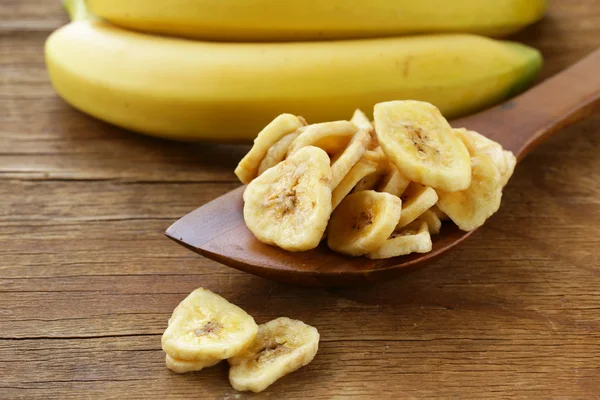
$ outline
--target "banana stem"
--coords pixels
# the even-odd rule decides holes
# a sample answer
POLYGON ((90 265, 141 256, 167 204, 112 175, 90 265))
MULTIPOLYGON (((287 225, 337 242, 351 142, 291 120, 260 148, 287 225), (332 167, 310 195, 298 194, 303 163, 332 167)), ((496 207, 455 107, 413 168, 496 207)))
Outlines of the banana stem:
POLYGON ((86 6, 85 0, 62 0, 63 5, 65 8, 71 20, 71 21, 75 21, 89 19, 93 17, 86 6))

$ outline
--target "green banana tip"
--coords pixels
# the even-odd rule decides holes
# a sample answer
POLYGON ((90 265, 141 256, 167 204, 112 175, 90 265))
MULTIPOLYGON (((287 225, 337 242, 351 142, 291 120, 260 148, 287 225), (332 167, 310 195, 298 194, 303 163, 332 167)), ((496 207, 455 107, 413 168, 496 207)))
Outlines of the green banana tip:
POLYGON ((509 45, 523 58, 524 63, 522 69, 522 73, 520 77, 509 90, 508 97, 511 97, 524 91, 530 87, 535 81, 543 66, 543 58, 542 54, 539 50, 521 43, 513 42, 505 42, 509 45))
POLYGON ((62 0, 62 3, 71 20, 71 21, 75 21, 89 19, 93 16, 89 11, 85 3, 85 0, 62 0))

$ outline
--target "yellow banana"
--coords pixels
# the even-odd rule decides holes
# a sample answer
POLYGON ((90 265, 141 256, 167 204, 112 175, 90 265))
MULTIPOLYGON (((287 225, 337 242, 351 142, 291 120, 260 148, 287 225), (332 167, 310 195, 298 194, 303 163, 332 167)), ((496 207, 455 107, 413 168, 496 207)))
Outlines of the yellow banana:
POLYGON ((95 117, 122 127, 156 136, 184 140, 249 141, 275 116, 286 112, 305 117, 310 123, 345 119, 357 108, 371 111, 376 103, 388 100, 415 99, 434 103, 447 118, 472 112, 502 100, 528 85, 540 69, 541 57, 537 50, 515 43, 498 41, 473 35, 457 34, 342 41, 274 43, 225 43, 203 42, 149 35, 123 29, 98 19, 91 18, 72 22, 53 33, 47 41, 45 49, 47 66, 52 83, 59 94, 73 106, 95 117))
POLYGON ((250 2, 243 0, 86 0, 93 13, 121 26, 143 31, 214 40, 243 41, 279 41, 377 37, 430 32, 467 32, 496 36, 500 36, 515 32, 541 18, 546 8, 546 0, 317 0, 260 0, 250 2))

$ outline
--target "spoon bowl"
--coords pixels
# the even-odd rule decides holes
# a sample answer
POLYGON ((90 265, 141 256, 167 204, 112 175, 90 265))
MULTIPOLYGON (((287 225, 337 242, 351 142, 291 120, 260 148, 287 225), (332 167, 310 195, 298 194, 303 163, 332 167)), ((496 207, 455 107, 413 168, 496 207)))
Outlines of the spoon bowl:
MULTIPOLYGON (((423 254, 415 254, 383 260, 371 260, 364 257, 353 258, 332 252, 324 243, 312 251, 293 253, 259 242, 247 228, 243 218, 243 186, 212 201, 181 218, 166 230, 166 235, 178 243, 208 258, 237 269, 269 279, 290 283, 315 286, 346 286, 363 284, 396 277, 432 262, 467 239, 473 232, 462 232, 451 222, 443 223, 441 233, 433 237, 433 251, 423 254)), ((519 161, 543 141, 562 128, 588 116, 600 108, 600 50, 596 50, 578 63, 517 97, 495 107, 471 116, 452 121, 453 127, 464 127, 477 131, 502 144, 504 148, 513 151, 519 161)))

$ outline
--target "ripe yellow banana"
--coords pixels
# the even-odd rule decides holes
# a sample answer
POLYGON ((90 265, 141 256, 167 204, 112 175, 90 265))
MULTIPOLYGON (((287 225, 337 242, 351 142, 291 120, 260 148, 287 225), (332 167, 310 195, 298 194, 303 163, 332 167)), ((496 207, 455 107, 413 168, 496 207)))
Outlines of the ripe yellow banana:
POLYGON ((546 8, 546 0, 308 0, 262 0, 249 2, 242 0, 86 0, 93 13, 121 26, 142 31, 213 40, 244 41, 279 41, 376 37, 429 32, 467 32, 496 36, 500 36, 515 32, 541 18, 546 8))
MULTIPOLYGON (((50 36, 45 47, 47 68, 54 87, 65 100, 77 108, 100 119, 131 130, 172 139, 189 140, 250 141, 274 116, 287 112, 304 117, 311 123, 346 119, 357 108, 371 111, 377 102, 400 99, 416 99, 434 103, 447 118, 475 111, 507 98, 530 83, 541 67, 541 56, 535 49, 516 43, 498 41, 478 36, 457 34, 378 39, 319 42, 266 43, 225 43, 203 42, 149 35, 126 30, 94 18, 83 18, 61 28, 50 36)), ((71 4, 81 6, 81 0, 71 4)), ((78 10, 75 15, 86 15, 78 10)))

